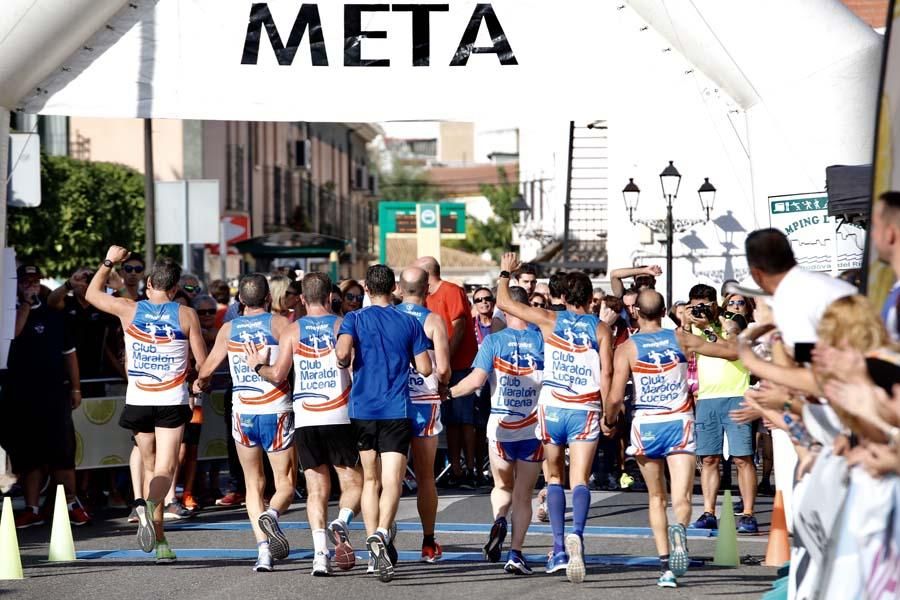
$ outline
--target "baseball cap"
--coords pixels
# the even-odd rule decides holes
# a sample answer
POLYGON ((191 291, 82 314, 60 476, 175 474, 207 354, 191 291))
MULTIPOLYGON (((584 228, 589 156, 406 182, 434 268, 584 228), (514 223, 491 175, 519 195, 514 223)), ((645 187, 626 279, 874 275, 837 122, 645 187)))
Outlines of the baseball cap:
POLYGON ((39 277, 43 277, 40 268, 35 265, 29 264, 21 264, 17 269, 17 278, 22 278, 29 275, 35 275, 39 277))

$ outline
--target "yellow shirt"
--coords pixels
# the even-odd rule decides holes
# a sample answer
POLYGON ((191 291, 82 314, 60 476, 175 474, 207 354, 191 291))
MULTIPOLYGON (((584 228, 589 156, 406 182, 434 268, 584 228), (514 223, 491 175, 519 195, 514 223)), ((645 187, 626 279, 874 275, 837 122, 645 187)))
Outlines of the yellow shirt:
MULTIPOLYGON (((697 358, 698 383, 697 400, 743 396, 750 384, 750 373, 740 360, 730 361, 719 358, 705 356, 698 353, 697 358)), ((715 328, 716 334, 724 338, 726 334, 719 329, 715 328)), ((694 327, 694 333, 702 335, 702 331, 694 327)))

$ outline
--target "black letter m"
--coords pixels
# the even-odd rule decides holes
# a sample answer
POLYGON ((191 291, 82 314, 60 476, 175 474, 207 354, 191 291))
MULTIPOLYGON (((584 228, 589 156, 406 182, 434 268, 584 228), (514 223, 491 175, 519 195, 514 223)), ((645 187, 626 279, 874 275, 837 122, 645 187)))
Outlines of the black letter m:
POLYGON ((291 65, 308 26, 309 30, 309 38, 312 66, 328 66, 325 43, 317 4, 302 4, 288 38, 287 47, 283 45, 267 3, 255 3, 251 7, 241 64, 257 65, 262 26, 265 25, 266 31, 279 65, 286 66, 291 65))

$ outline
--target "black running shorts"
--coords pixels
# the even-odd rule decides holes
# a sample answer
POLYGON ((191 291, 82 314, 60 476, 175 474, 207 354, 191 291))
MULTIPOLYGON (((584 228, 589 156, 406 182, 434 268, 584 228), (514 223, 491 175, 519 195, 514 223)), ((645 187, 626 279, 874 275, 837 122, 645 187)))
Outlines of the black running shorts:
POLYGON ((356 431, 356 444, 359 451, 375 450, 379 454, 390 452, 396 452, 407 456, 412 436, 412 426, 409 418, 403 419, 379 420, 350 419, 356 431))
POLYGON ((355 428, 350 424, 338 424, 336 425, 325 425, 307 426, 296 428, 294 434, 294 442, 298 448, 299 460, 302 469, 312 469, 322 465, 346 467, 355 467, 358 463, 359 457, 356 445, 356 439, 355 428))
POLYGON ((134 432, 145 433, 152 433, 157 428, 175 428, 185 425, 190 422, 193 412, 189 405, 154 406, 126 405, 119 419, 119 425, 134 432))

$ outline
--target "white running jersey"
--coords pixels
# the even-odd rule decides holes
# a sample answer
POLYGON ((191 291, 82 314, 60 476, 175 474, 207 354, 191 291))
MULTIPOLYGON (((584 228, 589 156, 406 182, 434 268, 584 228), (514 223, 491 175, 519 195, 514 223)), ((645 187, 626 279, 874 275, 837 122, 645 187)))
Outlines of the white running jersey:
POLYGON ((251 341, 259 351, 268 346, 270 352, 268 365, 274 365, 279 354, 278 342, 273 335, 271 323, 273 316, 269 313, 237 317, 231 321, 231 333, 228 343, 228 360, 233 383, 233 414, 278 414, 291 411, 290 394, 290 387, 287 380, 276 386, 260 376, 247 364, 243 344, 251 341))
POLYGON ((172 302, 157 304, 144 300, 137 303, 134 319, 124 333, 126 353, 128 384, 126 394, 126 404, 146 406, 168 406, 188 404, 189 394, 186 382, 188 367, 188 339, 180 327, 178 303, 172 302))
POLYGON ((293 353, 294 373, 293 397, 296 428, 319 425, 349 424, 348 404, 351 387, 349 370, 338 366, 335 351, 335 324, 338 318, 335 314, 315 317, 306 316, 299 319, 296 324, 299 330, 298 341, 293 353))
MULTIPOLYGON (((432 366, 432 374, 424 378, 411 364, 409 372, 409 385, 410 401, 414 404, 441 404, 441 399, 438 392, 439 382, 435 372, 436 364, 433 344, 429 339, 427 352, 430 358, 432 366)), ((426 307, 410 303, 402 303, 394 308, 417 319, 424 330, 425 321, 431 312, 426 307)))
POLYGON ((599 344, 595 333, 600 320, 595 315, 589 314, 582 315, 567 311, 556 312, 557 318, 553 334, 545 340, 543 382, 539 404, 546 406, 601 412, 599 344))

